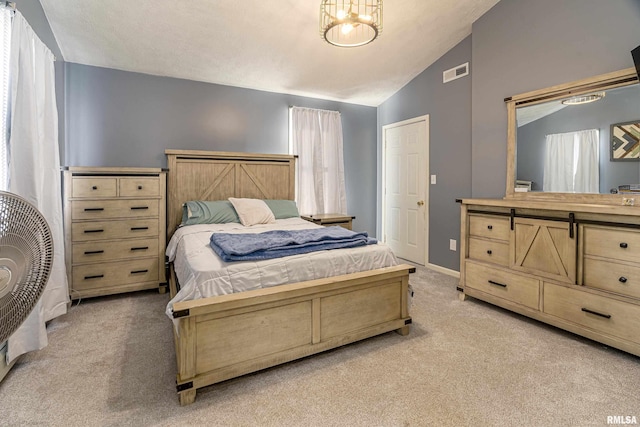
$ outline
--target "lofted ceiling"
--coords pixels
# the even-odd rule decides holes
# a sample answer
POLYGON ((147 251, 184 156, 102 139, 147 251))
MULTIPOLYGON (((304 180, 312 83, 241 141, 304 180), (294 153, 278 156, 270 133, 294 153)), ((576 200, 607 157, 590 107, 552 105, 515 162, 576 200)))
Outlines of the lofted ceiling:
POLYGON ((65 61, 81 64, 184 79, 375 106, 379 105, 471 33, 471 24, 499 1, 491 0, 385 0, 383 11, 383 30, 381 36, 369 45, 355 48, 332 47, 321 38, 318 25, 320 0, 192 0, 180 2, 165 0, 40 0, 65 61))

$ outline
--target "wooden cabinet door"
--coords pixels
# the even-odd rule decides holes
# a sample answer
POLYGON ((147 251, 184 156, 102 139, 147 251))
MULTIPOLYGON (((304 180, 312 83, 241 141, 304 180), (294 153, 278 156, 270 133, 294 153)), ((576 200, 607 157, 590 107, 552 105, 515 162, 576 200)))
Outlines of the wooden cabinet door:
POLYGON ((523 218, 514 218, 514 229, 511 233, 511 251, 510 256, 512 269, 542 276, 567 283, 576 283, 576 271, 577 235, 575 226, 568 222, 523 218))

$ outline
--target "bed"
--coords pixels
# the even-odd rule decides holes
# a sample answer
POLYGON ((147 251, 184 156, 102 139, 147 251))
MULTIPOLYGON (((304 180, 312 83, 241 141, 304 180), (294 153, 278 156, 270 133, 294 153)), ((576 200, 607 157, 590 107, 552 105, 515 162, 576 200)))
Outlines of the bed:
MULTIPOLYGON (((258 268, 260 276, 266 276, 266 285, 256 288, 250 280, 242 280, 232 294, 228 290, 214 296, 192 289, 217 287, 211 272, 193 267, 198 262, 184 259, 185 245, 170 245, 169 284, 172 299, 166 312, 173 319, 177 366, 177 390, 181 406, 195 402, 196 389, 394 330, 403 335, 409 334, 409 275, 415 268, 385 258, 384 251, 370 257, 366 252, 377 248, 364 247, 324 252, 331 253, 350 251, 346 260, 334 255, 315 253, 257 263, 236 263, 228 267, 236 270, 258 268), (321 265, 344 265, 343 273, 336 276, 297 281, 299 266, 319 261, 321 265), (278 276, 278 271, 293 272, 283 284, 276 285, 265 271, 271 271, 271 276, 278 276), (382 259, 384 267, 371 269, 367 264, 372 257, 382 259), (353 272, 352 264, 359 264, 360 271, 353 272), (335 260, 327 261, 323 256, 336 256, 335 260)), ((191 200, 225 200, 230 197, 293 200, 295 161, 294 156, 181 150, 166 150, 169 171, 168 180, 167 233, 170 240, 179 233, 193 236, 196 244, 212 232, 218 231, 218 226, 187 226, 176 232, 182 220, 182 205, 191 200)), ((318 226, 292 217, 288 220, 278 220, 274 227, 305 228, 318 226)), ((242 233, 237 224, 225 224, 222 229, 242 233)))

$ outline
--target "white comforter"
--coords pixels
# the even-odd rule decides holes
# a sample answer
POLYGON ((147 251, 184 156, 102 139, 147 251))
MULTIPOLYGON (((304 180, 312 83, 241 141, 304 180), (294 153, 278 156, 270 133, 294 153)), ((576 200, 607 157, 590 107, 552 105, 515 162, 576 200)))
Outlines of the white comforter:
POLYGON ((256 233, 279 229, 293 230, 315 228, 320 226, 298 218, 277 220, 275 224, 268 224, 245 227, 237 223, 202 225, 193 225, 179 228, 172 237, 166 251, 169 261, 174 262, 174 267, 181 289, 169 303, 165 313, 172 318, 172 307, 175 302, 228 294, 278 285, 293 283, 397 265, 397 259, 387 246, 381 243, 356 248, 331 250, 260 261, 224 262, 213 251, 209 245, 210 236, 214 232, 237 233, 256 233))

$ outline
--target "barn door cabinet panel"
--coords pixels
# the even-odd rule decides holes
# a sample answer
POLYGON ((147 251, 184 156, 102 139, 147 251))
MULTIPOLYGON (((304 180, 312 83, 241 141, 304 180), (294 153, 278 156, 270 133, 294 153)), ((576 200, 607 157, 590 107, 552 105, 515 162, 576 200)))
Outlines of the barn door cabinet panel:
POLYGON ((537 275, 569 283, 575 283, 576 275, 576 234, 575 225, 567 222, 524 218, 514 218, 514 226, 511 235, 511 245, 512 253, 510 265, 512 269, 537 275))
POLYGON ((71 299, 99 296, 155 288, 164 291, 165 285, 164 251, 166 244, 166 171, 155 168, 108 168, 70 167, 64 171, 66 263, 71 299))
POLYGON ((640 207, 510 200, 476 199, 463 199, 461 203, 461 269, 459 290, 461 299, 471 296, 628 352, 640 356, 640 207))

